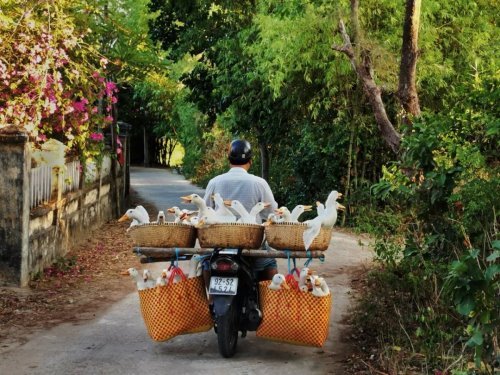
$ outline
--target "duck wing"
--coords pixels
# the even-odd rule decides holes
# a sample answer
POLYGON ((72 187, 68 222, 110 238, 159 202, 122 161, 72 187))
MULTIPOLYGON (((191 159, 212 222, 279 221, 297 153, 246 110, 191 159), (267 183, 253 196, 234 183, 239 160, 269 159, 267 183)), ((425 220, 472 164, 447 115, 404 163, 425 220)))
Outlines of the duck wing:
POLYGON ((307 225, 307 229, 304 230, 303 235, 303 239, 304 245, 306 250, 308 250, 315 238, 319 235, 321 228, 322 221, 320 216, 316 218, 305 222, 307 225))

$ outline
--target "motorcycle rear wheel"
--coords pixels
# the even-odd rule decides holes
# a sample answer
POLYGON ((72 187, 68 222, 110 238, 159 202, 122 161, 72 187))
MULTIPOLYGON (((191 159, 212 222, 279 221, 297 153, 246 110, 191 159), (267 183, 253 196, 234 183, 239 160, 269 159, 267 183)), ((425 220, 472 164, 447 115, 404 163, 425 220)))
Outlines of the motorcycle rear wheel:
POLYGON ((238 337, 237 310, 235 306, 231 305, 226 313, 222 316, 217 316, 217 333, 219 353, 224 357, 227 358, 233 357, 236 352, 238 337))

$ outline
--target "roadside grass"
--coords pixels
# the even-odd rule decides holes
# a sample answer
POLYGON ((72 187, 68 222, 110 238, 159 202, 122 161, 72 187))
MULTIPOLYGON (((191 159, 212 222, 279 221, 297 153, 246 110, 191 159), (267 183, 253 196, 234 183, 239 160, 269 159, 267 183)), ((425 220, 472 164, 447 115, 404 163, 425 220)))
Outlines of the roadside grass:
POLYGON ((442 302, 436 279, 423 277, 418 270, 391 269, 379 267, 370 271, 359 289, 360 295, 356 309, 352 319, 355 335, 354 340, 359 344, 361 361, 367 366, 378 369, 375 373, 400 374, 433 374, 437 375, 468 374, 459 370, 470 367, 470 357, 464 354, 466 340, 462 331, 462 322, 450 306, 445 306, 442 302))

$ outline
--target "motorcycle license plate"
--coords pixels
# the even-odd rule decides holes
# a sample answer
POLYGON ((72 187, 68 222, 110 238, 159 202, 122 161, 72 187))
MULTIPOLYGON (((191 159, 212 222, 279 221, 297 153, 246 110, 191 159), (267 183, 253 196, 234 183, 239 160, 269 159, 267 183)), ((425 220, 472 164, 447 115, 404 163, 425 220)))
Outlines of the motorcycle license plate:
POLYGON ((218 277, 212 276, 210 280, 209 294, 220 295, 236 295, 237 291, 238 281, 238 277, 218 277))

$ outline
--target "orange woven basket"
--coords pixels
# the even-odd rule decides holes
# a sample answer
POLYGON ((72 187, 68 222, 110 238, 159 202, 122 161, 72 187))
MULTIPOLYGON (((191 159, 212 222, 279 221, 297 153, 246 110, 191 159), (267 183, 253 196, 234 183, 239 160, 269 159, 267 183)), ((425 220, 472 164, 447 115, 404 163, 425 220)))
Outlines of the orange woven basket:
MULTIPOLYGON (((265 228, 266 239, 271 247, 279 250, 306 251, 303 240, 303 233, 307 226, 305 223, 277 223, 275 224, 267 225, 265 228)), ((332 234, 332 227, 328 228, 322 227, 318 236, 314 240, 308 250, 313 251, 324 251, 328 249, 332 234)))
POLYGON ((196 239, 196 229, 192 226, 167 222, 169 223, 155 224, 149 224, 139 225, 131 227, 128 233, 133 240, 136 246, 151 247, 194 247, 196 239))
POLYGON ((154 341, 164 341, 181 334, 194 333, 208 331, 214 325, 210 313, 204 283, 201 276, 199 277, 185 279, 176 283, 139 291, 141 312, 149 335, 154 341))
POLYGON ((331 292, 328 296, 322 297, 317 297, 308 292, 303 292, 294 289, 270 290, 268 287, 271 281, 264 281, 259 283, 259 292, 263 319, 259 327, 256 332, 256 336, 273 341, 283 342, 298 345, 307 346, 322 347, 327 339, 329 328, 331 304, 331 292))
POLYGON ((200 245, 203 248, 211 248, 215 247, 232 248, 259 249, 263 241, 264 229, 262 225, 254 224, 229 223, 225 224, 215 224, 197 229, 197 234, 200 245))

